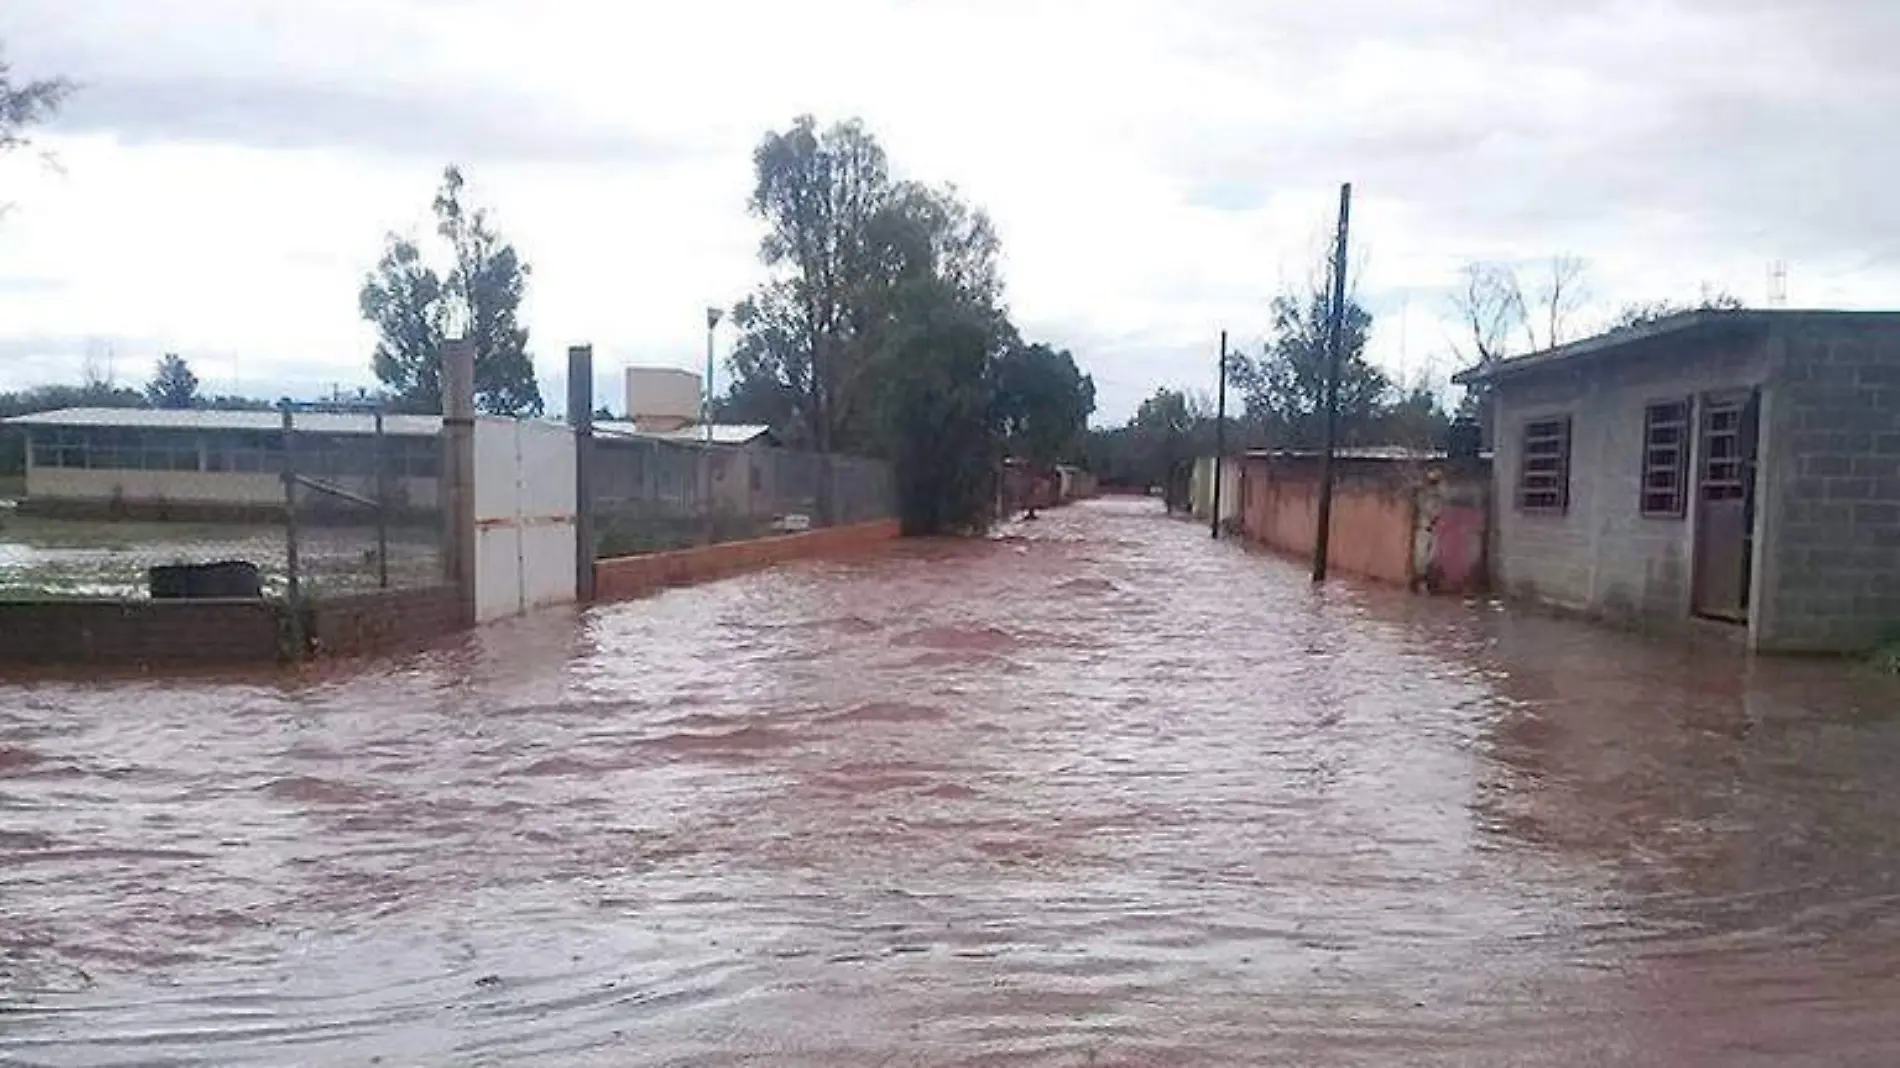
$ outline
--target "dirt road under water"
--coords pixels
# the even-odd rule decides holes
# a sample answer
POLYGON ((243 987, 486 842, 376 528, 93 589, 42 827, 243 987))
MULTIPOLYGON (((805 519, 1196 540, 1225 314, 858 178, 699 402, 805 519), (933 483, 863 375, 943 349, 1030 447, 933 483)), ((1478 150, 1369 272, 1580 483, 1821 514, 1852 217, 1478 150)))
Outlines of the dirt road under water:
POLYGON ((0 1063, 1057 1065, 1376 1064, 1900 1064, 1900 711, 1896 689, 1821 663, 1757 663, 1549 620, 1341 584, 1315 594, 1295 564, 1222 544, 1140 502, 1102 502, 1055 512, 982 544, 905 545, 855 561, 799 566, 578 615, 556 614, 481 632, 456 649, 321 680, 0 684, 0 1063))

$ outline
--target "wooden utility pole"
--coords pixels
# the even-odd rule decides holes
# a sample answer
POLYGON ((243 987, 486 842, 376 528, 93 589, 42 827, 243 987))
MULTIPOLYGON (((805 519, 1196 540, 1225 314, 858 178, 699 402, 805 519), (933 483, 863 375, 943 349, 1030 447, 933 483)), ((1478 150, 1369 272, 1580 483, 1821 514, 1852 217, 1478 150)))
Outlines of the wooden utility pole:
POLYGON ((1212 470, 1213 485, 1211 491, 1211 536, 1218 539, 1221 531, 1222 491, 1228 370, 1227 333, 1224 329, 1220 334, 1217 402, 1216 447, 1212 470))
POLYGON ((1337 443, 1338 423, 1338 394, 1341 369, 1349 223, 1352 185, 1347 182, 1341 186, 1337 236, 1332 268, 1332 300, 1328 334, 1327 370, 1324 394, 1325 418, 1317 520, 1312 575, 1313 582, 1323 582, 1327 576, 1332 508, 1334 491, 1334 455, 1337 443))

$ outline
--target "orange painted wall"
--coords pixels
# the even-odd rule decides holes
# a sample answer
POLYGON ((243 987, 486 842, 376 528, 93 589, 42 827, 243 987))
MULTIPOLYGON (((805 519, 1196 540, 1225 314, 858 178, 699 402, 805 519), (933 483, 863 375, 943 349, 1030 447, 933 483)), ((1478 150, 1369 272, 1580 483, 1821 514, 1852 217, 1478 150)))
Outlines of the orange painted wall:
MULTIPOLYGON (((1330 568, 1409 587, 1413 578, 1413 536, 1415 521, 1413 495, 1408 488, 1377 479, 1362 479, 1343 473, 1336 483, 1328 558, 1330 568)), ((1311 557, 1317 528, 1318 482, 1316 471, 1279 469, 1256 459, 1249 459, 1243 469, 1242 531, 1248 538, 1282 551, 1311 557)))
POLYGON ((662 589, 716 580, 794 560, 847 553, 898 538, 899 522, 890 520, 821 529, 795 534, 602 560, 595 563, 595 600, 602 601, 625 600, 649 595, 662 589))

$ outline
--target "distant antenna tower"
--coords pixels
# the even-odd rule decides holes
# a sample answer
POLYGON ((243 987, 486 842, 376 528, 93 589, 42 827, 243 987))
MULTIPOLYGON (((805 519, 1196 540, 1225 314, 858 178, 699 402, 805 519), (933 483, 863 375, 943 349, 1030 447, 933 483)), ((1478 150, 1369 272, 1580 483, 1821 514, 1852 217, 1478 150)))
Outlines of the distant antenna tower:
POLYGON ((1787 275, 1788 271, 1786 261, 1776 260, 1769 265, 1767 303, 1769 307, 1778 308, 1786 306, 1788 298, 1787 275))

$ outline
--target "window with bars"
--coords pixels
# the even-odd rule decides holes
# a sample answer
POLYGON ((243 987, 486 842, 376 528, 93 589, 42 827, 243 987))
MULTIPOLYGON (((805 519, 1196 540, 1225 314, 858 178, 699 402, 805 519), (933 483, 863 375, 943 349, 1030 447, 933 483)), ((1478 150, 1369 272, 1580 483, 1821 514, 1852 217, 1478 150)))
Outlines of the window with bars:
POLYGON ((1686 515, 1688 462, 1691 425, 1691 403, 1684 399, 1650 404, 1645 408, 1644 431, 1644 448, 1640 510, 1643 517, 1680 519, 1686 515))
POLYGON ((1524 425, 1516 505, 1521 512, 1562 514, 1567 511, 1568 502, 1571 425, 1569 416, 1531 421, 1524 425))

